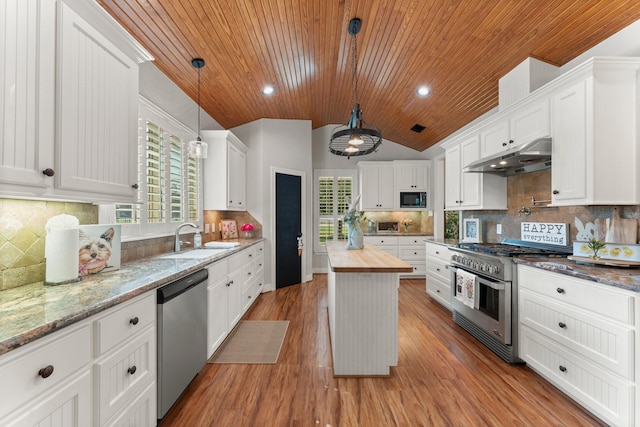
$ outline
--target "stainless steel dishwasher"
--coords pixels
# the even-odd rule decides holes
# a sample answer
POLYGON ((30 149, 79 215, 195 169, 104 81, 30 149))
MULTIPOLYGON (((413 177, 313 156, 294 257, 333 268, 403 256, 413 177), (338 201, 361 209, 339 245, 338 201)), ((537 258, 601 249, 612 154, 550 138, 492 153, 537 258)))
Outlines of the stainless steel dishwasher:
POLYGON ((157 367, 158 371, 157 398, 157 416, 158 420, 162 419, 189 384, 207 362, 207 288, 208 270, 203 269, 157 289, 157 367))

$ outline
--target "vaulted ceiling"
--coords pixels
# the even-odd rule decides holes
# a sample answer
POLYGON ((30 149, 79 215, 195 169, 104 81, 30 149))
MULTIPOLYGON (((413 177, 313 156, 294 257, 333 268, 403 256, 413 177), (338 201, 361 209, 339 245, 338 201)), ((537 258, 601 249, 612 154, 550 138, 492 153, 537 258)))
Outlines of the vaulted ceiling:
POLYGON ((380 128, 385 139, 422 151, 498 105, 498 79, 529 56, 560 66, 640 18, 640 1, 635 0, 202 0, 98 0, 155 58, 155 65, 189 95, 197 101, 197 70, 190 65, 193 58, 202 57, 207 65, 201 69, 201 107, 226 129, 262 118, 311 119, 313 128, 346 122, 349 118, 352 96, 349 20, 354 17, 362 18, 362 28, 357 37, 359 97, 366 121, 380 128), (416 88, 426 84, 431 90, 430 97, 416 97, 416 88), (277 89, 272 96, 264 96, 260 89, 269 83, 277 89), (427 126, 421 134, 409 130, 414 124, 427 126))

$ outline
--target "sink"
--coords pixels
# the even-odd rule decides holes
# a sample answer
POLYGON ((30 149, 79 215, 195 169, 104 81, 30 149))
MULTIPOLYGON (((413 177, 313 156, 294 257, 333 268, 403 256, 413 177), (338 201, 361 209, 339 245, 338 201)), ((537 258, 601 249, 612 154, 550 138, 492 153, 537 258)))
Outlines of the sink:
POLYGON ((226 251, 230 248, 220 248, 214 249, 206 248, 204 249, 196 249, 184 252, 177 253, 161 256, 162 259, 201 259, 211 257, 226 251))
POLYGON ((204 244, 205 248, 210 249, 222 248, 229 249, 237 247, 240 245, 238 242, 229 242, 214 241, 210 242, 204 244))

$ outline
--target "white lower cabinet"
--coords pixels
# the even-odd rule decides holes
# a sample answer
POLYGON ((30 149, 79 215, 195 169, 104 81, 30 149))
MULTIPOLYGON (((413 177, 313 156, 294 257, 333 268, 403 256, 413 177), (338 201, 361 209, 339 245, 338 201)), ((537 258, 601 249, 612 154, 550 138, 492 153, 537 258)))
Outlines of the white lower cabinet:
POLYGON ((156 402, 157 396, 155 384, 150 384, 131 402, 122 410, 120 414, 107 424, 107 427, 121 427, 144 426, 154 426, 157 422, 156 402))
POLYGON ((90 323, 85 321, 80 324, 69 327, 13 351, 0 356, 0 426, 49 425, 74 426, 80 427, 91 425, 91 403, 92 399, 91 380, 91 332, 90 323))
POLYGON ((635 425, 636 376, 635 359, 637 303, 635 294, 629 291, 523 265, 518 265, 519 287, 519 324, 520 356, 530 367, 601 419, 611 425, 626 426, 635 425))
MULTIPOLYGON (((99 426, 111 424, 117 420, 127 419, 139 410, 130 405, 143 391, 151 387, 155 395, 157 370, 155 314, 156 310, 156 293, 154 291, 108 310, 94 321, 95 340, 94 381, 94 425, 99 426)), ((155 397, 148 402, 154 415, 156 413, 155 397)), ((153 424, 143 424, 148 426, 156 425, 155 415, 151 420, 153 424)))
POLYGON ((447 267, 450 263, 451 254, 447 246, 432 242, 427 241, 425 246, 426 260, 426 291, 429 296, 445 307, 451 310, 450 296, 451 298, 450 275, 447 267))
POLYGON ((264 282, 264 241, 249 247, 238 253, 211 264, 207 267, 209 271, 208 288, 208 327, 207 340, 208 358, 214 353, 243 315, 255 301, 260 293, 264 282))
POLYGON ((409 273, 400 273, 400 277, 412 278, 413 277, 423 277, 425 274, 425 259, 424 244, 425 236, 410 236, 388 235, 379 235, 375 236, 364 236, 364 243, 373 245, 398 258, 413 266, 413 272, 409 273))
POLYGON ((398 236, 398 258, 410 264, 413 268, 413 273, 400 273, 400 277, 424 277, 426 272, 425 261, 425 248, 424 244, 425 238, 424 236, 398 236))

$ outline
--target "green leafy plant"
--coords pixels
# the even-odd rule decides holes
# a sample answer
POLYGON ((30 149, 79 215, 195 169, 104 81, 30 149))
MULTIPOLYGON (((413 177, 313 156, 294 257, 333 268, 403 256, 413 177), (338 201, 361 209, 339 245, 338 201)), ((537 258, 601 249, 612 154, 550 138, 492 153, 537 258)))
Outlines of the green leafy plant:
POLYGON ((594 259, 599 259, 598 252, 602 249, 606 247, 606 244, 601 242, 595 238, 591 238, 588 242, 588 246, 589 248, 593 253, 594 254, 590 256, 594 259))
POLYGON ((445 211, 445 231, 444 235, 445 239, 452 239, 459 240, 459 215, 457 211, 445 211))

